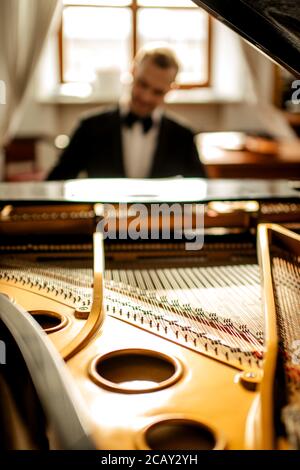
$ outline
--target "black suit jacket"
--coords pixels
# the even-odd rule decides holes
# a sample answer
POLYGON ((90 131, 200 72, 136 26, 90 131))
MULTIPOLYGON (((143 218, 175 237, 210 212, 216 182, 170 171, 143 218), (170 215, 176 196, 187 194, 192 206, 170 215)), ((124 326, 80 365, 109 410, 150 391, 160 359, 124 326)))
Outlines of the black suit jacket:
MULTIPOLYGON (((119 108, 107 111, 82 120, 79 126, 73 135, 69 145, 62 154, 59 161, 49 174, 47 180, 53 180, 72 179, 77 177, 80 171, 85 170, 89 178, 126 177, 123 162, 123 157, 121 131, 121 120, 119 108)), ((167 177, 181 175, 187 177, 205 177, 205 171, 199 159, 192 132, 188 129, 168 118, 163 116, 161 120, 157 145, 150 174, 150 178, 167 177)))

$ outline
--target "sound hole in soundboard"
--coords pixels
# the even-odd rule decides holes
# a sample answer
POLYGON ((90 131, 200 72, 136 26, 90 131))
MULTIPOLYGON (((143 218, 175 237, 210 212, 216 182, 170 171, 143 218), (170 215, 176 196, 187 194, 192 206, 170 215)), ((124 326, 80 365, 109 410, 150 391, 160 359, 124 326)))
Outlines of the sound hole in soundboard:
POLYGON ((194 421, 182 419, 166 419, 158 422, 150 426, 146 431, 145 438, 147 444, 151 450, 212 450, 220 446, 217 443, 217 439, 213 431, 206 426, 203 425, 194 421))
POLYGON ((152 350, 136 349, 122 350, 114 351, 96 359, 92 363, 90 373, 93 380, 100 385, 119 392, 130 393, 138 393, 152 391, 166 387, 174 383, 181 375, 181 366, 178 360, 166 355, 152 350))
POLYGON ((53 312, 43 311, 31 311, 30 313, 37 322, 45 332, 49 334, 59 330, 63 328, 67 323, 67 318, 59 314, 53 312))

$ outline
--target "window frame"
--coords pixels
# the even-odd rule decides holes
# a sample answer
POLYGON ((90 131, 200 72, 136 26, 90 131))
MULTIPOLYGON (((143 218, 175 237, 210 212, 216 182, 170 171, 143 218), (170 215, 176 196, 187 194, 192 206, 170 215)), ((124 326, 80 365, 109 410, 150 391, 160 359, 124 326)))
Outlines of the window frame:
MULTIPOLYGON (((157 9, 161 8, 173 10, 191 10, 191 8, 182 6, 167 6, 163 7, 151 6, 144 6, 138 5, 138 0, 131 0, 131 4, 126 6, 120 6, 112 5, 108 8, 128 8, 132 10, 132 32, 131 55, 132 61, 138 50, 138 43, 137 20, 138 10, 142 8, 147 9, 157 9)), ((206 62, 207 72, 207 79, 205 82, 178 84, 178 89, 186 90, 198 88, 207 88, 211 86, 211 65, 212 43, 212 25, 211 16, 207 14, 207 58, 206 62)), ((67 83, 64 78, 64 50, 63 43, 64 39, 63 28, 63 20, 61 16, 61 19, 58 33, 59 67, 60 83, 62 84, 67 83)), ((70 3, 62 8, 75 7, 93 7, 104 8, 107 6, 94 4, 80 4, 76 3, 72 4, 70 3)))

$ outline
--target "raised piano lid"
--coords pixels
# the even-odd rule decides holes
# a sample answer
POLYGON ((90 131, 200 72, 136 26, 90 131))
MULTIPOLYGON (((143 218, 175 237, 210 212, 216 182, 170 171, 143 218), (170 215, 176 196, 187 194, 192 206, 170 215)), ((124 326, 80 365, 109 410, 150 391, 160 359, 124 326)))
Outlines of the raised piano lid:
POLYGON ((206 10, 213 16, 228 26, 275 61, 283 66, 296 76, 300 76, 300 4, 299 0, 192 0, 198 5, 206 10))

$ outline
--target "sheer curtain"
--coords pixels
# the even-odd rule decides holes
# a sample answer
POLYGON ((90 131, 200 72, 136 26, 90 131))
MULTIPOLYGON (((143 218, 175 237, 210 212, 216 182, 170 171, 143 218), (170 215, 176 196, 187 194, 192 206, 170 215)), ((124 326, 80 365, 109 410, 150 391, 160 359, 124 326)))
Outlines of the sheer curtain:
POLYGON ((270 73, 268 77, 264 76, 266 69, 263 65, 266 60, 262 54, 247 43, 241 38, 241 47, 245 61, 249 81, 251 86, 252 96, 252 104, 255 108, 257 117, 266 131, 280 139, 296 139, 297 135, 296 134, 287 121, 282 111, 272 104, 273 80, 272 73, 270 73))
POLYGON ((2 95, 0 99, 0 179, 3 174, 3 147, 8 140, 12 138, 17 129, 22 114, 22 110, 28 89, 46 39, 51 28, 59 17, 61 0, 0 0, 0 76, 2 95))

